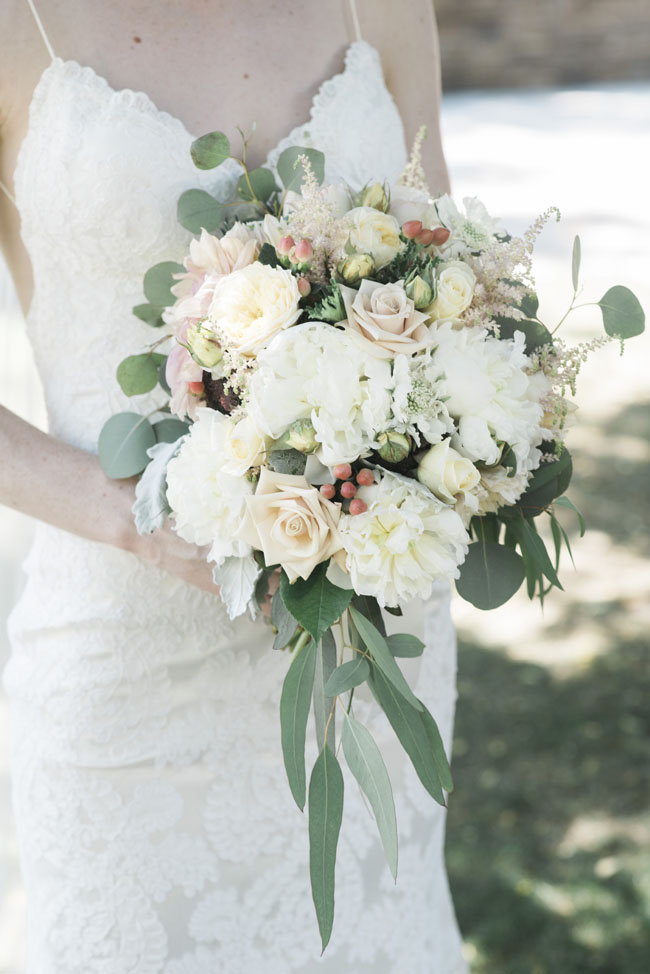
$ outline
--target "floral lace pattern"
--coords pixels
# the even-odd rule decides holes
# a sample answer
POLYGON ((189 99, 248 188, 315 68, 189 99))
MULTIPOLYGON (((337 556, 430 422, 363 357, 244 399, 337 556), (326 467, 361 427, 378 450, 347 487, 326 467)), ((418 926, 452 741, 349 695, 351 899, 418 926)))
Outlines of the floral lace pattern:
MULTIPOLYGON (((465 971, 443 863, 444 814, 425 793, 372 700, 360 699, 355 711, 385 748, 396 795, 401 840, 399 885, 390 878, 369 812, 348 772, 337 880, 337 911, 333 939, 323 959, 309 890, 306 823, 291 799, 282 763, 278 709, 287 657, 270 649, 267 629, 244 618, 231 625, 220 602, 124 552, 40 525, 27 563, 28 585, 10 620, 13 653, 2 677, 12 704, 14 801, 28 902, 28 974, 282 974, 314 971, 431 974, 461 974, 465 971)), ((141 273, 156 260, 181 258, 189 242, 174 213, 177 195, 196 184, 225 197, 237 179, 236 163, 208 174, 196 172, 189 159, 190 135, 180 121, 158 110, 145 94, 114 90, 89 68, 55 59, 37 86, 16 176, 16 193, 36 284, 27 324, 45 389, 51 432, 90 451, 107 416, 133 406, 120 392, 113 375, 124 349, 151 342, 151 331, 132 316, 130 307, 141 300, 141 273)), ((328 180, 343 179, 356 189, 377 171, 395 178, 407 159, 401 121, 383 81, 377 52, 362 41, 349 47, 344 72, 324 84, 314 100, 310 123, 291 133, 268 157, 272 166, 284 146, 304 142, 326 150, 328 180)), ((424 609, 412 607, 412 630, 425 629, 428 648, 421 660, 404 661, 449 744, 455 695, 455 640, 444 586, 424 609)), ((314 761, 315 741, 309 737, 307 761, 314 761)))

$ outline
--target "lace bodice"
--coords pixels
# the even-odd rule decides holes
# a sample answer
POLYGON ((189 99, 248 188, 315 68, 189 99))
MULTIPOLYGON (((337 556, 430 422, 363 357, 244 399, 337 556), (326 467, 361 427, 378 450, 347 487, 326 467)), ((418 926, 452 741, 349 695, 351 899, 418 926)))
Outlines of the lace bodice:
MULTIPOLYGON (((310 974, 316 972, 462 974, 464 967, 442 859, 444 814, 425 794, 391 733, 368 700, 359 710, 388 753, 400 824, 400 881, 392 885, 374 829, 354 782, 346 779, 346 807, 337 883, 337 919, 332 942, 322 961, 308 883, 306 822, 292 803, 282 763, 278 713, 281 686, 288 664, 285 654, 272 652, 268 630, 243 618, 230 625, 219 600, 141 563, 134 555, 41 525, 27 563, 28 585, 10 620, 12 655, 3 677, 12 704, 14 801, 29 908, 28 974, 310 974)), ((144 93, 114 90, 90 68, 55 58, 37 85, 14 179, 23 235, 34 269, 34 298, 26 321, 43 383, 51 433, 92 452, 105 419, 120 409, 148 410, 147 396, 131 401, 121 394, 114 373, 121 358, 152 341, 152 330, 132 316, 145 270, 156 261, 183 257, 189 237, 176 221, 176 200, 183 191, 197 185, 224 199, 230 194, 240 172, 233 161, 210 173, 196 171, 188 155, 192 137, 180 121, 159 110, 144 93)), ((325 152, 327 181, 345 180, 355 190, 372 177, 396 179, 407 160, 402 125, 373 47, 359 40, 348 47, 344 71, 320 87, 307 122, 289 134, 268 157, 271 167, 287 144, 313 145, 325 152)), ((455 645, 445 586, 439 586, 425 611, 426 659, 409 674, 450 741, 454 703, 455 645)))

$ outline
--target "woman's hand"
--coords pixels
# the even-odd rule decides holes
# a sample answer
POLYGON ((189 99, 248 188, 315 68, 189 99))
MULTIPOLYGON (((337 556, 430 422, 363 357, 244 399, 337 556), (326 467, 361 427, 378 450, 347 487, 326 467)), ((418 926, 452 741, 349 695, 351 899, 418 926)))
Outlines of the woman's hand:
POLYGON ((206 561, 210 546, 199 547, 183 540, 174 531, 170 521, 166 520, 161 528, 148 535, 136 536, 130 549, 144 561, 179 577, 188 583, 211 593, 218 594, 219 589, 212 580, 212 566, 206 561))

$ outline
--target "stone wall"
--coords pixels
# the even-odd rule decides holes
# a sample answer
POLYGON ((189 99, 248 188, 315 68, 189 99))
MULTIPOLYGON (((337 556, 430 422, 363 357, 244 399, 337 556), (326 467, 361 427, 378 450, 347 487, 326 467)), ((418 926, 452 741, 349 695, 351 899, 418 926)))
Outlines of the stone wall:
POLYGON ((444 89, 569 85, 587 82, 608 82, 650 79, 650 0, 434 0, 440 34, 444 89))

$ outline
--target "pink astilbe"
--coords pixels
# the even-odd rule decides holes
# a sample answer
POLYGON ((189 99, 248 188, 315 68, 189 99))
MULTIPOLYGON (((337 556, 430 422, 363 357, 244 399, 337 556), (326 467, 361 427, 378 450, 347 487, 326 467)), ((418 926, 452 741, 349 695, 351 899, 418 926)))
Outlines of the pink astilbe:
POLYGON ((550 382, 549 392, 541 401, 544 411, 544 426, 557 434, 561 434, 567 424, 567 420, 576 409, 575 405, 566 398, 566 394, 576 395, 577 378, 582 367, 591 353, 609 343, 612 339, 607 335, 571 346, 556 338, 552 345, 546 344, 531 354, 531 373, 542 372, 550 382))

